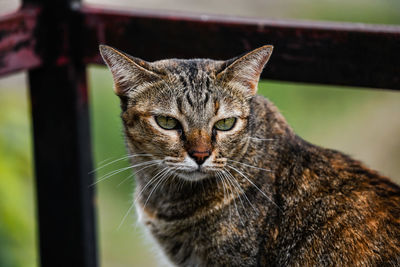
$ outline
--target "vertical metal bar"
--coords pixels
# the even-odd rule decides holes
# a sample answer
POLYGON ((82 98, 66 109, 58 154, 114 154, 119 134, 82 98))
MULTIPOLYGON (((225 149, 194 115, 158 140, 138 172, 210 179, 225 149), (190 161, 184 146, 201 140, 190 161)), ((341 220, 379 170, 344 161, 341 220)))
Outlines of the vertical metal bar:
POLYGON ((81 267, 97 267, 96 233, 94 215, 94 187, 89 186, 93 183, 93 176, 89 173, 92 169, 91 150, 85 65, 80 54, 81 22, 79 15, 70 8, 71 1, 41 1, 37 0, 24 3, 38 5, 42 10, 39 18, 36 34, 36 50, 43 60, 42 67, 29 71, 29 80, 34 136, 34 150, 39 228, 40 260, 42 267, 81 267))
POLYGON ((32 106, 35 155, 35 166, 39 220, 40 256, 42 266, 96 266, 96 251, 94 221, 94 208, 93 187, 88 187, 94 180, 89 173, 91 169, 90 142, 89 125, 86 92, 85 69, 73 66, 66 66, 55 68, 42 68, 30 71, 29 78, 32 106))

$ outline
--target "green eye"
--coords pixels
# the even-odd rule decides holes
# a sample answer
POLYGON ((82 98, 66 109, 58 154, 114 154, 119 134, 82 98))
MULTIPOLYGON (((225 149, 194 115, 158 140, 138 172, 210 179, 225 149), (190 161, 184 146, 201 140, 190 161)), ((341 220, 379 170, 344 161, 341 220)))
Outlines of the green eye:
POLYGON ((214 126, 217 130, 226 131, 231 130, 235 124, 236 120, 236 118, 232 117, 230 118, 228 118, 217 121, 214 126))
POLYGON ((156 116, 155 119, 158 125, 162 128, 168 130, 176 129, 179 124, 177 120, 171 117, 163 116, 156 116))

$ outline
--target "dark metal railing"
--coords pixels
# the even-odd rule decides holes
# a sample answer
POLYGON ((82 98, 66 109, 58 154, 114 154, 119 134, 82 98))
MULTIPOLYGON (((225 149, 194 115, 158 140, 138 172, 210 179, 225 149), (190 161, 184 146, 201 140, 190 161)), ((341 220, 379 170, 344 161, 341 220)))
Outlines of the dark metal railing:
POLYGON ((400 27, 361 24, 288 21, 228 17, 209 15, 198 15, 179 13, 162 13, 151 11, 119 11, 81 5, 80 1, 64 0, 25 0, 18 11, 0 18, 0 76, 24 70, 28 70, 34 133, 34 151, 38 207, 40 258, 42 266, 97 266, 96 230, 94 216, 94 188, 87 186, 93 183, 91 153, 86 74, 86 64, 102 64, 98 51, 98 44, 102 43, 114 46, 133 55, 149 60, 173 57, 185 58, 194 57, 205 57, 225 59, 266 44, 275 45, 274 53, 263 78, 289 81, 344 85, 400 90, 400 27))

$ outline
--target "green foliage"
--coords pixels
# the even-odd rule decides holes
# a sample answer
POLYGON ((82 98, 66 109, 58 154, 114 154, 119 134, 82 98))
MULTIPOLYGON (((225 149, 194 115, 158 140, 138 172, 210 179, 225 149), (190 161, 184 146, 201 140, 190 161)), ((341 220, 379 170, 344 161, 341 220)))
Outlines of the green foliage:
POLYGON ((19 91, 10 91, 0 91, 0 105, 2 110, 7 112, 0 112, 0 219, 0 266, 8 267, 17 266, 35 266, 34 236, 35 220, 33 214, 32 173, 31 162, 31 146, 29 132, 29 115, 23 93, 19 91), (24 255, 24 257, 16 257, 16 255, 24 255))
POLYGON ((299 136, 308 137, 311 135, 315 135, 317 130, 322 136, 324 129, 331 131, 329 125, 338 123, 348 114, 355 111, 368 101, 374 98, 382 96, 382 92, 371 90, 353 88, 292 83, 273 81, 262 81, 259 87, 259 93, 269 99, 278 107, 289 123, 299 136))

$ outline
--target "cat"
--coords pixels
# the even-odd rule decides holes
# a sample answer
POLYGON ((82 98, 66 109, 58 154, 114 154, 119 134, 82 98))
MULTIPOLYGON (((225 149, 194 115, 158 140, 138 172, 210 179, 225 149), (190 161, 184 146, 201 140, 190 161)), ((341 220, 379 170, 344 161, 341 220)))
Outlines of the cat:
POLYGON ((341 152, 312 145, 296 135, 275 106, 268 100, 256 94, 260 75, 272 52, 273 46, 263 46, 239 57, 225 61, 206 59, 171 59, 149 62, 136 58, 108 46, 100 45, 100 52, 114 79, 114 91, 121 99, 122 118, 130 160, 136 172, 136 206, 140 219, 172 265, 181 266, 400 266, 400 188, 388 179, 341 152))

